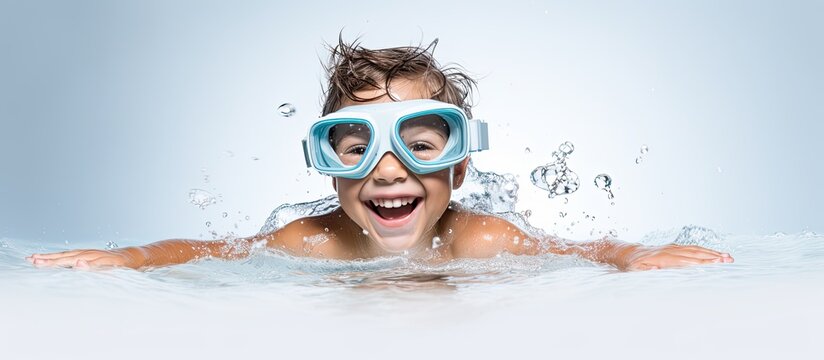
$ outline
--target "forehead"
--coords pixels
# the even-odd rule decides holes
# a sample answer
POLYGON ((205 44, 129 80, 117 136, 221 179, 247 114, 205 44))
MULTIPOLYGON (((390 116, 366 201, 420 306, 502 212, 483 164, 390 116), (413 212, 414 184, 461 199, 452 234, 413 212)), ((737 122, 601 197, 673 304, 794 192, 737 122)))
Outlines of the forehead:
POLYGON ((431 92, 423 81, 403 78, 395 78, 390 81, 388 92, 384 88, 361 90, 353 93, 360 98, 377 98, 373 100, 364 102, 357 102, 345 97, 341 103, 340 108, 352 105, 359 105, 391 102, 396 100, 400 101, 418 99, 428 99, 432 96, 431 92), (387 94, 387 92, 391 93, 395 99, 390 98, 387 94))

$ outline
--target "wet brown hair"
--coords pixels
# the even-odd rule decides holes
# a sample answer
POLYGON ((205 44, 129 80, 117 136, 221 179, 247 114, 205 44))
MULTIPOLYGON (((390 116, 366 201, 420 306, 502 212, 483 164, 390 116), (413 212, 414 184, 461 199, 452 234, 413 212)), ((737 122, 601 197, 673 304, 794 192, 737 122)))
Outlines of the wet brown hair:
POLYGON ((351 44, 344 41, 341 33, 336 46, 327 45, 330 55, 328 62, 324 67, 327 78, 327 84, 324 90, 322 116, 340 109, 344 97, 355 102, 371 101, 384 95, 368 98, 360 98, 353 93, 367 89, 384 89, 387 96, 394 100, 398 100, 388 91, 391 80, 397 78, 421 81, 432 94, 431 98, 458 106, 471 118, 471 96, 476 90, 477 81, 466 74, 464 69, 456 64, 447 64, 443 67, 432 57, 438 42, 437 38, 427 46, 413 46, 378 49, 367 49, 361 46, 356 38, 351 44))

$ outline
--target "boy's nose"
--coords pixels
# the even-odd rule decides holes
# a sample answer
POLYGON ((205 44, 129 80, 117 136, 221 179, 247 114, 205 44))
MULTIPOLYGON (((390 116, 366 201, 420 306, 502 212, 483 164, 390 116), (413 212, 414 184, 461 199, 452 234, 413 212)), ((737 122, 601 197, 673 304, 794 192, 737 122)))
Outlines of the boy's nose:
POLYGON ((406 179, 408 175, 408 171, 406 168, 394 154, 390 153, 385 153, 381 159, 373 172, 373 179, 380 182, 389 183, 400 182, 406 179))

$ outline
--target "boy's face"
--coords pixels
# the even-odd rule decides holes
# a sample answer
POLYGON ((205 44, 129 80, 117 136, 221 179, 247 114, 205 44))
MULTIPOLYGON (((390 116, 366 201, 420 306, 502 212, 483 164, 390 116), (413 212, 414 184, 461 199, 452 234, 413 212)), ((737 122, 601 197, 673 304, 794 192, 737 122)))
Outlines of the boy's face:
MULTIPOLYGON (((333 183, 337 191, 341 206, 346 213, 355 223, 368 232, 369 238, 384 251, 396 253, 409 249, 430 245, 433 236, 437 236, 435 226, 449 204, 452 187, 450 183, 450 170, 446 169, 428 174, 416 174, 407 169, 393 153, 386 153, 369 175, 362 179, 334 178, 333 183)), ((390 86, 390 91, 398 100, 429 99, 431 95, 424 85, 417 82, 404 79, 394 79, 390 86)), ((386 95, 384 89, 358 91, 354 94, 361 98, 369 98, 384 95, 373 101, 356 103, 346 100, 341 107, 394 101, 386 95)), ((462 183, 467 160, 454 166, 453 180, 456 189, 462 183)), ((409 136, 429 136, 428 143, 436 143, 442 138, 436 134, 423 134, 412 125, 408 130, 409 136)), ((345 137, 340 141, 348 141, 345 137)))

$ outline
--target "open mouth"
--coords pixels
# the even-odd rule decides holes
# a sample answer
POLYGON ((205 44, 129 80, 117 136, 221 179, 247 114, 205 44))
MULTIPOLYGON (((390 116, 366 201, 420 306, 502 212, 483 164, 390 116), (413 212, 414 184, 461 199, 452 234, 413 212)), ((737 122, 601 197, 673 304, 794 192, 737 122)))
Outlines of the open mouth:
POLYGON ((403 198, 387 199, 377 199, 369 200, 364 202, 367 208, 371 209, 379 218, 386 220, 397 220, 402 219, 412 214, 415 209, 418 205, 422 198, 416 197, 401 197, 403 198))

